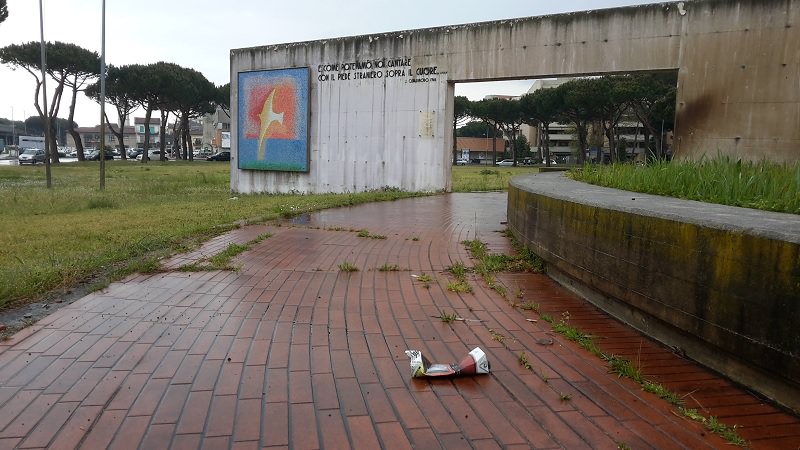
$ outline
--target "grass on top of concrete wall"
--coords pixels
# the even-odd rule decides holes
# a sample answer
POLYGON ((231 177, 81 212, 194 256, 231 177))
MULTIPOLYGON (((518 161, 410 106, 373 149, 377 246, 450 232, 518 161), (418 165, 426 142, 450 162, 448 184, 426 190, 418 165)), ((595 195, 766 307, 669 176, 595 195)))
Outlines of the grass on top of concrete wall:
POLYGON ((632 191, 734 206, 795 214, 800 214, 800 164, 782 164, 767 162, 746 162, 733 160, 728 157, 693 162, 689 161, 658 162, 644 166, 625 164, 601 165, 587 165, 580 169, 570 171, 569 176, 576 180, 598 185, 632 191))
POLYGON ((390 190, 356 194, 292 195, 233 195, 230 191, 230 165, 201 162, 140 163, 121 161, 107 161, 106 190, 99 191, 99 165, 95 162, 57 164, 52 167, 53 189, 46 189, 44 167, 0 166, 0 309, 12 303, 39 298, 50 292, 61 292, 86 284, 99 288, 132 272, 158 270, 158 257, 190 249, 209 238, 246 223, 255 223, 325 208, 413 196, 417 194, 390 190))

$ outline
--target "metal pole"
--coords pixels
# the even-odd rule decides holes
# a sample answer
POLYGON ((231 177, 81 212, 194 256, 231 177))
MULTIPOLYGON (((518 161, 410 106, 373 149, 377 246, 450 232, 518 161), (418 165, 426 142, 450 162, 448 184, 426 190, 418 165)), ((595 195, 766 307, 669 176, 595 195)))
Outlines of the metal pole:
POLYGON ((43 31, 43 13, 42 0, 39 0, 40 14, 40 36, 41 58, 42 88, 43 101, 44 121, 45 128, 44 132, 45 136, 45 150, 46 156, 45 160, 46 172, 46 184, 48 189, 52 188, 50 153, 52 151, 50 143, 50 128, 49 113, 47 103, 46 74, 46 49, 43 31))
POLYGON ((105 186, 105 133, 106 129, 104 108, 105 102, 105 83, 106 79, 105 56, 105 0, 102 0, 102 21, 101 52, 101 64, 100 79, 101 83, 100 102, 100 113, 101 117, 100 124, 101 125, 100 134, 100 190, 104 190, 105 186))

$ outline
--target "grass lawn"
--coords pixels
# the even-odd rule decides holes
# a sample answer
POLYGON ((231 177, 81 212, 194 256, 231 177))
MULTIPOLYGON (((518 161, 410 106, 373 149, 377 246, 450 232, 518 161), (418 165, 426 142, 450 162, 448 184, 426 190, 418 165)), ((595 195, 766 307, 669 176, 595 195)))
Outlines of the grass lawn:
POLYGON ((539 169, 535 166, 521 166, 517 167, 509 166, 454 166, 452 173, 452 192, 491 191, 507 190, 510 179, 514 176, 534 173, 538 173, 539 169))
POLYGON ((133 272, 157 269, 157 258, 190 248, 243 222, 255 223, 321 209, 373 201, 390 200, 416 195, 402 192, 379 192, 333 195, 237 195, 235 200, 230 192, 229 164, 200 162, 152 162, 145 165, 123 161, 107 161, 106 191, 99 191, 99 166, 97 162, 57 164, 52 167, 53 190, 45 189, 45 167, 0 166, 0 302, 0 308, 40 297, 50 292, 57 293, 89 281, 99 287, 133 272))

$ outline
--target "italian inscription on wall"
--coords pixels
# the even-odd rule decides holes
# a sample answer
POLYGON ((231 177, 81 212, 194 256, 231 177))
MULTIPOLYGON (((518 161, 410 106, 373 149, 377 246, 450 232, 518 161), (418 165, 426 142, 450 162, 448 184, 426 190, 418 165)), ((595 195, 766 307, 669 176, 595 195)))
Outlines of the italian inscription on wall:
POLYGON ((424 83, 437 81, 438 77, 448 74, 437 66, 413 66, 411 57, 400 57, 396 58, 385 58, 361 61, 341 62, 317 65, 318 74, 317 81, 324 83, 330 83, 374 79, 397 79, 407 83, 424 83))

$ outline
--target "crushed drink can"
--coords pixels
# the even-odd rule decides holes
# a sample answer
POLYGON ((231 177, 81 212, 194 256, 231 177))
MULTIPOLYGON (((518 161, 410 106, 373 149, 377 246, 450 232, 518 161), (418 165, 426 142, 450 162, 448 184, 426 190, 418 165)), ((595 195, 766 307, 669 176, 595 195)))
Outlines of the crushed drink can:
POLYGON ((447 364, 431 364, 429 360, 418 350, 406 350, 405 352, 411 359, 412 377, 462 376, 463 375, 488 374, 490 370, 490 366, 485 354, 480 347, 476 347, 457 363, 447 364))

